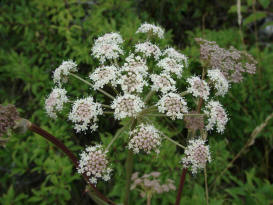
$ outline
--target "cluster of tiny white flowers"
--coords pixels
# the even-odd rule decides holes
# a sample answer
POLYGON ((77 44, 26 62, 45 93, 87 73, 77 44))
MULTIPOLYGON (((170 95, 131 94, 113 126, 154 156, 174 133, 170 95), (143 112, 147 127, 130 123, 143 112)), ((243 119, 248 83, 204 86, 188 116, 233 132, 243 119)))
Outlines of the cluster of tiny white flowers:
POLYGON ((103 86, 110 83, 112 86, 116 86, 116 81, 118 70, 116 67, 111 65, 112 66, 103 66, 96 69, 89 77, 90 79, 94 81, 94 85, 93 86, 94 90, 96 90, 100 88, 103 88, 103 86))
POLYGON ((183 63, 187 68, 188 65, 188 60, 187 56, 184 56, 186 55, 180 53, 173 48, 168 48, 164 50, 163 55, 164 55, 175 60, 179 63, 183 63))
POLYGON ((118 80, 118 84, 120 84, 122 89, 124 93, 132 93, 134 92, 141 93, 145 84, 146 86, 148 83, 144 80, 142 75, 140 74, 142 73, 136 72, 131 70, 131 71, 126 72, 126 74, 121 75, 120 79, 118 80))
POLYGON ((132 71, 137 72, 143 75, 144 77, 148 75, 148 67, 145 60, 139 56, 133 55, 135 54, 131 54, 127 57, 126 57, 124 65, 121 69, 121 71, 132 71))
POLYGON ((87 174, 85 175, 89 177, 89 179, 92 184, 96 184, 98 179, 102 178, 105 182, 106 181, 110 180, 110 174, 112 170, 113 169, 109 168, 109 163, 106 156, 107 152, 103 150, 102 146, 101 145, 97 145, 95 146, 90 146, 85 149, 80 155, 80 159, 77 171, 81 174, 87 174))
POLYGON ((159 100, 157 104, 159 112, 164 113, 168 116, 173 120, 178 119, 183 119, 183 114, 188 113, 188 109, 187 104, 183 97, 176 93, 169 93, 164 95, 163 96, 160 100, 159 100))
POLYGON ((177 75, 177 77, 181 78, 182 77, 183 65, 178 63, 177 62, 177 61, 171 58, 167 57, 162 59, 158 62, 157 66, 161 67, 161 69, 162 67, 164 72, 177 75))
POLYGON ((208 100, 208 99, 210 92, 209 92, 210 90, 208 85, 205 81, 200 79, 199 77, 195 76, 188 78, 187 81, 190 85, 187 90, 189 93, 193 93, 191 94, 196 97, 200 97, 204 99, 204 100, 208 100))
POLYGON ((92 97, 87 97, 87 98, 76 100, 73 105, 72 110, 69 114, 69 120, 71 120, 76 125, 74 127, 77 132, 84 131, 88 129, 89 128, 93 131, 95 131, 98 127, 96 123, 98 120, 98 115, 102 115, 103 111, 100 104, 95 102, 94 102, 92 97))
POLYGON ((159 48, 155 45, 148 41, 145 41, 147 42, 136 44, 135 47, 135 51, 137 52, 144 53, 142 54, 146 57, 149 57, 154 56, 155 59, 158 60, 162 53, 161 52, 159 48))
POLYGON ((64 103, 68 102, 68 97, 67 99, 66 93, 67 93, 65 89, 59 88, 54 88, 48 97, 45 102, 45 108, 48 115, 52 118, 57 118, 56 111, 60 112, 63 108, 64 103))
POLYGON ((119 56, 123 54, 123 51, 120 46, 123 42, 123 40, 119 33, 109 33, 100 37, 96 40, 92 49, 92 55, 100 60, 101 63, 103 63, 107 60, 114 60, 118 58, 119 58, 119 56))
POLYGON ((60 85, 62 83, 66 83, 68 79, 68 75, 72 72, 76 72, 77 70, 77 64, 71 60, 67 60, 69 61, 63 61, 61 65, 57 68, 55 70, 53 74, 53 79, 54 83, 56 83, 60 85))
POLYGON ((213 130, 214 125, 216 125, 217 131, 219 133, 223 133, 223 132, 228 121, 228 118, 226 113, 224 109, 221 104, 217 101, 210 101, 206 106, 204 112, 208 117, 208 125, 207 123, 206 128, 209 132, 209 130, 213 130))
POLYGON ((114 109, 114 117, 119 120, 128 117, 136 117, 139 112, 141 112, 143 107, 144 107, 144 103, 141 99, 140 97, 134 95, 128 94, 124 94, 123 96, 119 96, 115 98, 111 106, 112 109, 114 109))
POLYGON ((153 82, 152 89, 156 91, 160 91, 159 90, 164 94, 166 94, 168 92, 172 91, 172 92, 176 91, 175 82, 171 77, 169 74, 165 73, 161 73, 160 75, 154 74, 151 75, 151 81, 153 82))
POLYGON ((207 74, 210 80, 213 82, 216 89, 217 90, 216 95, 219 96, 224 96, 227 92, 229 88, 229 84, 225 77, 221 72, 219 69, 211 69, 213 70, 208 70, 208 72, 207 74))
POLYGON ((164 36, 164 31, 161 27, 153 25, 154 24, 152 24, 145 23, 141 25, 136 32, 137 33, 149 33, 147 34, 152 33, 154 35, 155 35, 162 39, 164 36))
POLYGON ((186 168, 191 168, 192 174, 196 174, 199 169, 204 169, 206 165, 207 162, 211 162, 211 158, 210 154, 209 147, 208 145, 205 145, 205 141, 201 139, 197 139, 195 140, 190 140, 188 145, 185 150, 185 155, 187 155, 183 158, 182 159, 183 166, 186 168))
POLYGON ((159 147, 161 143, 161 139, 159 131, 152 125, 150 125, 140 124, 140 125, 130 132, 131 139, 130 140, 128 145, 129 149, 133 150, 134 153, 139 153, 140 150, 142 150, 146 153, 148 154, 152 152, 150 151, 156 151, 154 152, 159 153, 159 147))

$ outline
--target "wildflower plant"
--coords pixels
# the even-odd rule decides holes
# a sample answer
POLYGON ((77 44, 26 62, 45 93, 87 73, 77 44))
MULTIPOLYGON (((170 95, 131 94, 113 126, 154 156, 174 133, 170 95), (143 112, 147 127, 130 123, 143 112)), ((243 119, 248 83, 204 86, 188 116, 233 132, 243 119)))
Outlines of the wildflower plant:
MULTIPOLYGON (((90 71, 89 76, 83 78, 78 74, 74 74, 80 69, 73 60, 64 61, 53 73, 53 81, 56 86, 46 100, 45 105, 46 111, 51 118, 56 118, 66 103, 71 106, 71 110, 67 117, 74 125, 76 132, 94 131, 100 126, 99 117, 106 115, 113 115, 114 119, 128 121, 123 130, 129 129, 127 141, 127 162, 132 162, 132 154, 159 154, 162 140, 166 140, 184 149, 184 154, 181 158, 181 168, 190 170, 193 175, 206 168, 207 162, 211 162, 211 156, 207 136, 215 129, 217 133, 223 133, 229 118, 223 105, 219 102, 226 94, 232 83, 242 81, 244 72, 254 74, 256 61, 250 55, 232 48, 228 50, 219 47, 216 43, 201 39, 195 39, 199 43, 202 65, 202 75, 198 76, 194 70, 189 71, 189 57, 170 47, 161 48, 158 43, 164 36, 164 30, 160 27, 152 24, 144 23, 138 29, 135 34, 146 37, 129 48, 124 49, 125 41, 119 33, 111 33, 105 34, 95 40, 91 52, 91 57, 97 60, 99 66, 90 71), (188 129, 187 144, 181 145, 156 127, 156 120, 166 116, 172 120, 179 120, 188 129), (68 94, 65 90, 69 77, 73 77, 90 86, 93 90, 101 93, 110 101, 109 105, 98 101, 97 95, 85 97, 78 99, 68 94), (178 87, 178 81, 184 85, 178 87), (191 76, 185 74, 185 69, 191 76)), ((107 158, 107 153, 120 135, 120 133, 112 138, 109 144, 102 144, 94 146, 88 146, 80 155, 80 159, 77 169, 80 174, 85 174, 88 178, 90 183, 97 184, 99 178, 108 181, 115 172, 108 165, 112 163, 107 158)), ((151 177, 159 177, 153 172, 147 177, 143 176, 139 178, 136 174, 132 176, 133 183, 131 186, 132 163, 128 163, 127 176, 124 204, 128 204, 129 190, 141 186, 143 195, 150 193, 159 193, 165 191, 175 190, 173 180, 167 185, 160 185, 156 179, 147 180, 151 177)), ((181 196, 181 182, 179 192, 181 196)))

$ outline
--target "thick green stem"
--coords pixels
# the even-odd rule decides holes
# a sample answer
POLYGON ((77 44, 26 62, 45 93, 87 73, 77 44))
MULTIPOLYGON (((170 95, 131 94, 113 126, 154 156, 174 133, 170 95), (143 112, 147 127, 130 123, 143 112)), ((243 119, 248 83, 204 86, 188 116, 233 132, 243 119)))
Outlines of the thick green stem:
MULTIPOLYGON (((129 205, 130 185, 131 187, 131 179, 133 168, 133 152, 132 150, 128 150, 128 153, 126 161, 126 181, 125 190, 124 205, 129 205)), ((134 120, 132 124, 131 129, 132 130, 136 127, 137 123, 137 120, 134 120)))

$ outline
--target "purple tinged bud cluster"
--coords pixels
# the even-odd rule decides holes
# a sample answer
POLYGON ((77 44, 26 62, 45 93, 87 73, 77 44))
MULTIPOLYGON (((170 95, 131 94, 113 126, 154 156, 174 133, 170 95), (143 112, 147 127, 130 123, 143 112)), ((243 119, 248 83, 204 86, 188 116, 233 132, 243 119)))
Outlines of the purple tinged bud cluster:
MULTIPOLYGON (((198 130, 202 130, 204 127, 204 119, 203 115, 188 115, 184 117, 184 119, 185 125, 187 129, 195 131, 198 130)), ((197 112, 196 111, 193 111, 189 112, 189 114, 197 114, 197 112)))
POLYGON ((0 105, 0 136, 4 135, 7 131, 15 126, 15 122, 18 118, 19 120, 19 115, 17 111, 15 106, 13 105, 5 105, 7 106, 0 105))
POLYGON ((134 172, 131 178, 132 182, 132 184, 130 189, 133 190, 135 189, 140 190, 140 194, 143 198, 147 197, 147 194, 150 193, 153 195, 154 194, 161 194, 165 192, 174 191, 176 190, 176 188, 174 184, 174 181, 168 178, 164 184, 161 184, 160 180, 157 178, 160 176, 160 172, 152 172, 148 174, 144 174, 144 175, 140 177, 138 172, 134 172))
POLYGON ((200 55, 201 59, 205 62, 213 69, 220 69, 221 71, 228 80, 228 81, 236 83, 241 82, 243 78, 243 73, 255 74, 256 70, 256 66, 257 62, 250 54, 238 50, 231 46, 228 50, 220 47, 214 42, 205 40, 200 38, 195 39, 200 45, 200 55))

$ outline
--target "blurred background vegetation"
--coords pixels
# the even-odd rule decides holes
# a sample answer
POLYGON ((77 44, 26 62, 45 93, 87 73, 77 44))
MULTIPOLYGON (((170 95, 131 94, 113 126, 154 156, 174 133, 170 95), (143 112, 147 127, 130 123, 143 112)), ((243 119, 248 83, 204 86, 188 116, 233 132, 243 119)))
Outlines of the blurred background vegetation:
MULTIPOLYGON (((63 60, 72 59, 78 63, 81 74, 87 74, 97 66, 90 54, 93 40, 106 32, 119 31, 125 40, 130 41, 139 25, 143 22, 158 23, 167 30, 165 43, 170 43, 191 58, 189 70, 193 73, 199 69, 199 47, 194 41, 195 36, 215 41, 221 46, 227 48, 231 45, 240 50, 246 50, 254 56, 259 63, 256 75, 247 76, 242 83, 232 85, 230 93, 222 102, 229 114, 230 120, 224 135, 213 134, 208 137, 212 152, 213 161, 208 167, 208 177, 210 205, 229 204, 265 205, 273 204, 273 124, 271 119, 264 129, 260 130, 252 141, 248 143, 252 133, 273 111, 273 2, 269 0, 241 0, 242 26, 238 26, 237 1, 175 0, 18 0, 0 0, 0 104, 14 103, 20 110, 21 116, 29 119, 55 135, 69 147, 76 155, 86 145, 101 138, 106 144, 119 127, 118 122, 113 123, 112 118, 101 120, 98 133, 90 135, 76 135, 70 123, 64 119, 52 120, 45 114, 44 101, 53 86, 51 78, 52 72, 63 60), (250 145, 246 148, 223 175, 220 174, 246 143, 250 145)), ((12 135, 6 145, 0 148, 0 203, 4 205, 35 204, 51 205, 56 204, 92 204, 92 200, 85 192, 85 184, 76 173, 69 160, 55 147, 39 136, 29 132, 24 135, 12 135)), ((182 153, 175 146, 163 144, 159 157, 135 156, 134 170, 143 173, 159 170, 162 174, 161 178, 173 178, 178 186, 182 166, 178 164, 182 153)), ((110 183, 99 183, 98 188, 109 197, 117 202, 121 199, 125 182, 124 163, 127 153, 124 145, 127 135, 115 143, 111 156, 115 172, 110 183)), ((205 204, 204 177, 201 173, 195 176, 187 175, 186 182, 182 197, 182 204, 205 204)), ((154 197, 152 204, 174 204, 176 193, 171 192, 154 197)), ((180 121, 171 122, 165 120, 164 124, 176 129, 168 133, 178 140, 183 134, 184 128, 180 121)), ((88 95, 89 89, 78 82, 71 80, 71 93, 76 96, 88 95)), ((131 204, 144 204, 138 193, 133 191, 131 204)))

